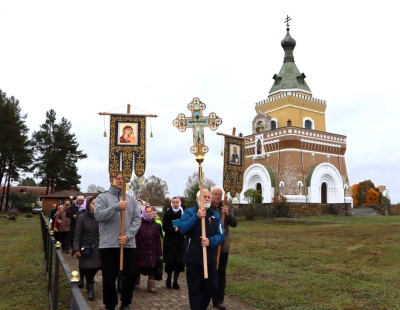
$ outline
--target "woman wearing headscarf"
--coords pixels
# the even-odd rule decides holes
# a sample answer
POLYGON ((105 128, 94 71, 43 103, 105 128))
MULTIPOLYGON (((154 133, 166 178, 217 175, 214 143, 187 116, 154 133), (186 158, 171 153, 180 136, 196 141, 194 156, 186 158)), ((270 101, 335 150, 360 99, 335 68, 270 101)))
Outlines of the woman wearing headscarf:
POLYGON ((79 260, 79 268, 86 279, 86 288, 89 300, 94 300, 94 278, 97 272, 101 267, 101 260, 99 248, 99 226, 94 216, 94 209, 96 198, 88 196, 85 201, 86 203, 86 211, 77 217, 74 239, 73 246, 73 252, 79 260))
POLYGON ((67 254, 69 253, 69 249, 70 245, 68 240, 68 236, 70 229, 70 220, 66 215, 66 207, 63 205, 58 205, 58 210, 55 216, 55 221, 56 221, 55 225, 59 225, 58 226, 59 241, 61 242, 62 250, 64 252, 67 254))
POLYGON ((136 241, 138 276, 138 281, 140 284, 140 274, 147 275, 148 279, 147 285, 149 293, 157 293, 155 286, 155 277, 157 265, 157 261, 162 255, 161 238, 159 224, 155 222, 152 213, 152 207, 148 205, 142 208, 142 215, 141 213, 142 220, 141 225, 135 237, 136 241))
POLYGON ((180 287, 178 283, 179 274, 184 271, 184 263, 183 259, 184 251, 184 236, 180 232, 179 224, 178 223, 184 211, 181 206, 181 202, 179 197, 173 197, 171 201, 171 207, 165 211, 163 218, 163 229, 165 233, 163 245, 163 260, 165 264, 165 271, 167 274, 166 287, 169 288, 179 289, 180 287), (172 286, 171 285, 171 278, 174 271, 174 277, 172 286))

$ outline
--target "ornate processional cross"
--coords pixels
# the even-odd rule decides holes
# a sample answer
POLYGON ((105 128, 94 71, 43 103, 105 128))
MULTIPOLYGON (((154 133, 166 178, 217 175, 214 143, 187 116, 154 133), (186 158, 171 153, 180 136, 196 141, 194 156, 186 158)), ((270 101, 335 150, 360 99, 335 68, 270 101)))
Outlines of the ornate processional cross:
MULTIPOLYGON (((213 111, 208 117, 204 117, 202 112, 207 106, 196 97, 187 106, 190 111, 192 111, 192 117, 187 117, 182 113, 179 114, 177 118, 173 120, 173 125, 179 129, 179 131, 184 132, 188 126, 193 129, 193 145, 190 149, 191 153, 196 156, 196 160, 199 166, 199 188, 201 193, 199 197, 200 201, 200 208, 204 210, 203 183, 203 178, 202 163, 204 160, 204 155, 208 152, 208 148, 205 144, 204 137, 204 127, 208 127, 213 131, 217 129, 220 124, 222 124, 222 120, 213 111)), ((208 278, 207 252, 205 246, 203 249, 203 258, 204 278, 208 278)), ((205 218, 201 217, 202 239, 206 238, 205 218)))
POLYGON ((176 119, 173 120, 173 125, 179 129, 179 131, 184 132, 188 126, 193 129, 193 145, 190 149, 191 153, 197 156, 199 155, 204 156, 209 150, 204 141, 204 127, 208 127, 214 131, 222 124, 222 119, 217 116, 215 112, 211 112, 208 117, 203 117, 203 110, 205 110, 206 106, 200 99, 196 97, 189 103, 187 107, 192 113, 192 117, 187 117, 182 113, 179 114, 176 119))

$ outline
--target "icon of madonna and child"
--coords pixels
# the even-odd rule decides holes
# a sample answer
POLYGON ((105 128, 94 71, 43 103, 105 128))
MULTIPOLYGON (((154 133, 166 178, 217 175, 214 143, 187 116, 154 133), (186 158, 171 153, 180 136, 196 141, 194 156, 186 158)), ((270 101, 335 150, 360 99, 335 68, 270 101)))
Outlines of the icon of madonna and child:
POLYGON ((132 144, 137 145, 137 140, 138 124, 136 123, 120 123, 118 126, 119 140, 119 144, 132 144))

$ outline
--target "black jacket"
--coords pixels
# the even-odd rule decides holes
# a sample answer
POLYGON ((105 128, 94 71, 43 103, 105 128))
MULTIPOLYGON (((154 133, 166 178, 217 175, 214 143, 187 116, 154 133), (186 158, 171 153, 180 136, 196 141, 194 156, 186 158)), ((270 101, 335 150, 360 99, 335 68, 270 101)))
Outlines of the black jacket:
POLYGON ((180 210, 176 213, 170 208, 163 214, 163 229, 165 233, 164 237, 163 246, 163 261, 166 263, 183 263, 184 245, 184 236, 180 233, 180 229, 176 232, 173 226, 172 221, 181 218, 182 214, 180 210))
POLYGON ((92 253, 90 257, 85 257, 81 256, 79 260, 79 267, 86 269, 95 269, 101 267, 101 261, 99 247, 99 227, 98 223, 95 219, 94 214, 86 210, 86 212, 78 216, 76 220, 76 226, 74 234, 73 251, 74 253, 81 250, 82 245, 93 245, 93 249, 92 253))

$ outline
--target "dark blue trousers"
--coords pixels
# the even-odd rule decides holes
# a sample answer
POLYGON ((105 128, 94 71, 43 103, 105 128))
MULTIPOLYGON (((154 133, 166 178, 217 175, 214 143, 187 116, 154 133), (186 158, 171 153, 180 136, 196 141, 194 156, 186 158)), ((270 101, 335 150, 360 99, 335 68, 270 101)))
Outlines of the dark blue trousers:
POLYGON ((218 277, 217 273, 216 264, 208 264, 208 278, 204 280, 204 273, 202 264, 192 263, 186 263, 186 274, 190 307, 191 310, 206 310, 209 304, 211 299, 217 288, 218 282, 218 277))
MULTIPOLYGON (((100 250, 102 266, 103 288, 103 302, 107 309, 114 309, 118 302, 118 297, 116 287, 116 280, 119 272, 120 252, 120 248, 108 248, 100 250)), ((124 255, 122 277, 121 303, 127 306, 131 304, 132 300, 134 287, 136 279, 137 265, 136 252, 136 248, 124 248, 124 255)))
POLYGON ((224 300, 226 284, 226 271, 228 260, 229 252, 223 253, 221 251, 220 256, 218 270, 218 287, 212 298, 214 304, 218 303, 223 304, 224 300))

